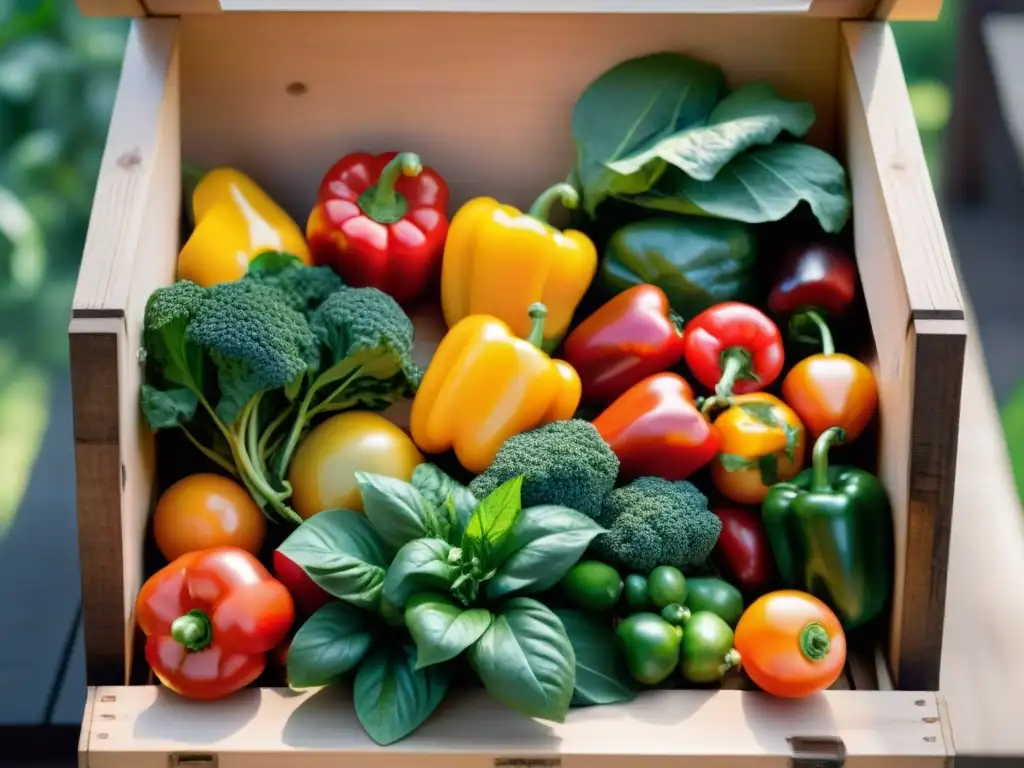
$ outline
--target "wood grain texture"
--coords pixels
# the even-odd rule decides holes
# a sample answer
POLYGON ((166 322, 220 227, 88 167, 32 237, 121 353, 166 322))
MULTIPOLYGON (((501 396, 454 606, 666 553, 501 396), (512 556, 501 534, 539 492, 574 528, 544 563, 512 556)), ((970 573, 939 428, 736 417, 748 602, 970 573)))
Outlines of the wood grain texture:
POLYGON ((85 16, 96 17, 142 17, 146 15, 146 9, 143 4, 143 0, 76 0, 76 4, 81 14, 85 16))
POLYGON ((127 675, 132 635, 130 616, 142 575, 142 547, 152 488, 152 436, 140 426, 138 399, 141 374, 137 354, 144 302, 155 287, 173 280, 181 193, 177 45, 178 21, 145 19, 133 22, 94 200, 69 331, 72 373, 84 634, 89 680, 125 681, 127 675))
POLYGON ((889 25, 879 22, 844 23, 839 79, 840 103, 845 131, 845 157, 853 189, 855 250, 877 352, 874 370, 879 383, 880 441, 879 473, 888 490, 893 509, 896 559, 889 657, 891 669, 899 688, 934 690, 938 687, 959 413, 966 332, 960 289, 929 178, 889 25))
POLYGON ((934 21, 940 16, 942 8, 942 0, 879 0, 872 16, 877 19, 884 19, 890 21, 934 21))
POLYGON ((299 695, 284 689, 246 690, 227 699, 198 707, 154 686, 98 688, 91 692, 92 720, 82 746, 88 750, 88 768, 167 768, 169 754, 216 754, 219 768, 330 768, 344 763, 365 768, 482 768, 495 765, 495 758, 556 758, 566 767, 613 768, 627 763, 636 768, 788 768, 792 754, 791 736, 836 736, 844 740, 849 768, 941 768, 948 757, 934 693, 830 691, 808 699, 785 702, 757 693, 734 691, 648 692, 629 705, 586 708, 572 711, 564 724, 541 722, 511 713, 479 691, 451 697, 417 733, 384 749, 373 744, 356 721, 348 695, 334 688, 299 695))

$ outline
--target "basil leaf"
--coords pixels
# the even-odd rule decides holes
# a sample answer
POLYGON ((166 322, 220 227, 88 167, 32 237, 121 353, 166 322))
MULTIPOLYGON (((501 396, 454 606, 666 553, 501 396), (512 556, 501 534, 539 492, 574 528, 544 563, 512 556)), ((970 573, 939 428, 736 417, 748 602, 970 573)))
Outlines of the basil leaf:
POLYGON ((555 610, 572 645, 576 659, 575 684, 571 705, 578 707, 626 702, 635 698, 637 693, 635 684, 628 672, 618 638, 608 622, 579 611, 567 610, 555 610))
POLYGON ((709 181, 730 161, 751 146, 770 144, 784 132, 801 138, 815 122, 815 112, 811 103, 790 101, 782 98, 769 83, 755 82, 742 87, 724 98, 711 112, 706 124, 694 126, 662 139, 643 152, 608 164, 609 168, 623 175, 635 174, 648 166, 663 160, 696 180, 709 181))
POLYGON ((455 605, 449 598, 433 593, 416 594, 408 600, 405 615, 405 623, 418 649, 417 669, 440 663, 455 658, 477 641, 490 625, 492 617, 487 609, 468 609, 455 605))
POLYGON ((420 464, 414 470, 411 482, 429 502, 439 509, 445 508, 449 503, 449 498, 454 511, 452 520, 455 533, 461 536, 470 517, 478 504, 477 498, 467 488, 456 481, 435 465, 431 464, 420 464))
POLYGON ((499 565, 494 576, 486 584, 486 594, 490 601, 517 594, 543 592, 553 587, 580 558, 594 539, 607 530, 587 516, 570 508, 552 505, 545 505, 524 509, 502 546, 499 565))
POLYGON ((399 479, 379 474, 356 472, 355 477, 361 491, 364 513, 384 542, 395 550, 412 541, 429 535, 436 511, 414 486, 399 479))
POLYGON ((654 209, 680 213, 698 213, 750 223, 777 222, 788 215, 802 202, 807 202, 825 232, 834 233, 842 230, 851 215, 851 200, 845 169, 833 156, 807 144, 791 142, 752 148, 732 160, 711 181, 699 181, 674 168, 663 174, 655 188, 629 199, 632 204, 654 209))
POLYGON ((297 631, 290 645, 287 658, 287 678, 289 687, 296 689, 325 686, 333 682, 358 664, 369 650, 372 639, 369 629, 369 615, 343 602, 333 602, 319 609, 297 631))
POLYGON ((277 549, 294 562, 319 586, 332 595, 358 607, 375 610, 378 603, 388 561, 383 542, 364 516, 351 510, 325 510, 304 521, 277 549))
POLYGON ((174 428, 186 423, 194 417, 198 404, 198 396, 189 388, 175 388, 167 390, 161 390, 144 383, 141 388, 140 397, 141 410, 150 428, 156 430, 174 428))
POLYGON ((524 476, 518 476, 508 480, 493 491, 479 504, 467 523, 462 540, 462 550, 471 557, 478 557, 484 564, 496 565, 492 561, 493 553, 497 550, 508 535, 521 512, 521 488, 524 476))
POLYGON ((489 628, 468 651, 468 659, 490 695, 503 704, 528 716, 563 722, 573 694, 576 662, 573 648, 558 617, 542 604, 530 598, 514 598, 506 603, 500 615, 494 617, 489 628))
POLYGON ((661 158, 645 164, 634 173, 624 174, 614 171, 614 164, 645 152, 659 141, 690 127, 704 124, 725 89, 724 75, 717 66, 681 54, 661 52, 628 60, 603 73, 586 87, 573 108, 571 125, 577 156, 574 178, 578 183, 583 209, 593 218, 599 204, 609 196, 644 193, 656 183, 667 164, 661 158))
POLYGON ((364 661, 356 674, 353 687, 354 708, 358 719, 369 736, 377 743, 385 746, 396 742, 409 735, 425 722, 444 698, 448 687, 448 674, 444 667, 434 666, 420 670, 415 669, 416 650, 411 644, 395 648, 385 646, 376 648, 364 661))
POLYGON ((400 549, 388 570, 383 583, 383 592, 386 599, 390 604, 398 608, 402 608, 410 596, 417 592, 436 590, 448 590, 457 575, 457 570, 448 562, 452 546, 441 539, 418 539, 407 544, 400 549))

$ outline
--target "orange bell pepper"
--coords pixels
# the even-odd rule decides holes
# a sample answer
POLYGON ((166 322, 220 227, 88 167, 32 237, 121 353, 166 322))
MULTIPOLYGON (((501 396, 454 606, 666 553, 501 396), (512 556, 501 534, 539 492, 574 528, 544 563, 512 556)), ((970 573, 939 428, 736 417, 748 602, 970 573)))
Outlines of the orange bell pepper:
POLYGON ((517 338, 505 322, 491 315, 470 315, 457 322, 441 341, 416 393, 411 410, 410 429, 413 440, 424 453, 435 454, 454 449, 457 459, 467 470, 480 474, 490 465, 502 444, 510 437, 550 422, 572 418, 581 400, 581 384, 578 374, 568 363, 550 358, 541 348, 546 310, 544 304, 535 303, 528 310, 533 326, 528 339, 517 338))

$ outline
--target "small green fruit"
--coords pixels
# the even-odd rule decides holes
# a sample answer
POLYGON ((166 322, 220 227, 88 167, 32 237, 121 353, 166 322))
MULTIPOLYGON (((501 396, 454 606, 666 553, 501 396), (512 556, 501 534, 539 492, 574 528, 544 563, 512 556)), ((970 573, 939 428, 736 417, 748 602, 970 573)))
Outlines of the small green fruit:
POLYGON ((623 591, 623 579, 616 569, 602 562, 594 561, 582 561, 573 566, 562 579, 561 586, 567 598, 582 610, 590 612, 602 612, 612 609, 618 602, 623 591))
POLYGON ((616 631, 624 646, 627 669, 632 677, 642 683, 649 685, 657 685, 669 677, 678 665, 683 631, 667 622, 656 614, 643 612, 629 616, 620 623, 616 631))
POLYGON ((682 572, 677 568, 670 566, 658 566, 653 570, 648 578, 648 591, 653 605, 660 610, 671 604, 684 605, 687 594, 687 582, 682 572))
POLYGON ((625 580, 624 589, 624 599, 627 609, 631 613, 635 613, 649 610, 653 607, 648 590, 648 581, 647 577, 639 574, 628 574, 625 580))

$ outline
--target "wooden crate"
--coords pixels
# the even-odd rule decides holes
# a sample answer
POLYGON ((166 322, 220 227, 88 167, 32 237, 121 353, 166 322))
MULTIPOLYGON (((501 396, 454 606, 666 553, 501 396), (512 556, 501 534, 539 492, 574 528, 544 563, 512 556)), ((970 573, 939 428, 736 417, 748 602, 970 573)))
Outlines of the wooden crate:
MULTIPOLYGON (((229 767, 364 765, 466 766, 579 763, 608 766, 639 760, 646 766, 786 764, 807 738, 840 737, 853 764, 941 765, 952 751, 937 690, 966 329, 962 302, 916 129, 895 44, 885 18, 935 18, 938 2, 921 0, 720 0, 711 14, 704 0, 154 0, 79 0, 86 12, 135 15, 93 208, 70 327, 86 654, 90 692, 82 739, 83 764, 94 768, 153 767, 208 756, 229 767), (152 290, 173 280, 180 235, 182 155, 198 165, 231 164, 246 170, 302 222, 326 165, 351 149, 414 148, 450 180, 454 206, 477 194, 493 194, 521 207, 572 163, 569 115, 578 92, 597 74, 625 58, 661 48, 684 51, 720 63, 733 84, 766 78, 788 96, 813 101, 819 115, 808 141, 835 152, 846 163, 853 187, 856 254, 876 349, 875 371, 880 383, 880 472, 894 503, 897 560, 891 631, 880 660, 855 658, 837 688, 803 702, 781 702, 747 690, 647 693, 633 705, 574 711, 562 726, 533 722, 470 694, 455 698, 412 737, 384 751, 371 743, 337 693, 295 695, 280 689, 251 690, 216 704, 194 705, 151 686, 129 685, 135 651, 133 601, 143 580, 143 545, 154 494, 154 445, 137 409, 141 370, 137 355, 143 306, 152 290), (412 13, 415 8, 463 13, 412 13)), ((420 318, 417 357, 427 359, 438 330, 420 318)))

